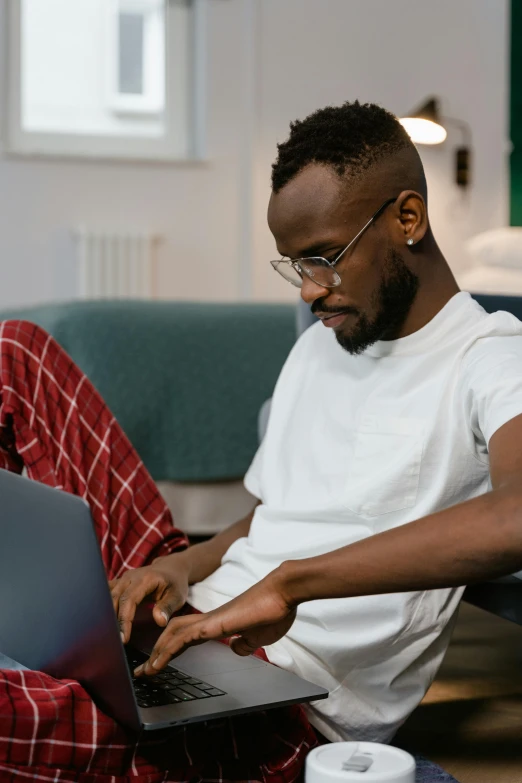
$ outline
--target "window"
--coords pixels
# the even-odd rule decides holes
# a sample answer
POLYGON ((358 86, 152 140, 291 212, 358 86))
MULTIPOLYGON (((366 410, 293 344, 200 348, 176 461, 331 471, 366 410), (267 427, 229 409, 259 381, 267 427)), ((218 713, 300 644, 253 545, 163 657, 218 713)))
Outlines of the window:
POLYGON ((160 114, 165 108, 165 15, 164 0, 116 0, 109 4, 109 18, 110 32, 109 50, 111 59, 109 78, 110 104, 115 112, 160 114))
POLYGON ((184 159, 196 153, 189 141, 194 135, 191 91, 197 83, 193 65, 196 61, 197 29, 194 19, 199 0, 44 0, 10 0, 10 67, 9 148, 17 153, 153 159, 184 159))

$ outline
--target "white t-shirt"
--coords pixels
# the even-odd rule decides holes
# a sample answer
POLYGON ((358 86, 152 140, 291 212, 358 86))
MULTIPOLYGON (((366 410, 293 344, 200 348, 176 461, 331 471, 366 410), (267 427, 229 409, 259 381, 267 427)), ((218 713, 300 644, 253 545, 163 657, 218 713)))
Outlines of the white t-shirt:
MULTIPOLYGON (((239 539, 229 548, 215 574, 191 588, 189 601, 202 612, 215 608, 249 588, 286 559, 304 558, 325 553, 482 494, 490 489, 488 443, 495 430, 522 412, 522 322, 505 312, 488 315, 466 292, 456 294, 430 323, 414 334, 398 340, 377 342, 361 355, 352 356, 337 344, 333 331, 318 323, 307 330, 296 343, 281 373, 275 390, 266 436, 245 478, 245 486, 263 502, 256 510, 248 537, 239 539)), ((462 588, 315 601, 300 605, 296 620, 287 636, 266 649, 271 662, 329 689, 330 697, 307 707, 310 720, 328 739, 388 741, 427 691, 446 649, 462 588)))

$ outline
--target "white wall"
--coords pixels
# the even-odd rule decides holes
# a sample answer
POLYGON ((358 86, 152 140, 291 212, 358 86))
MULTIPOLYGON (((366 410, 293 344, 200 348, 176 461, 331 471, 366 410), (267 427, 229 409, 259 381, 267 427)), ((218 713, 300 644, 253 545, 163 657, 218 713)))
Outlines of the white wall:
MULTIPOLYGON (((324 105, 355 99, 379 102, 399 114, 433 93, 441 97, 446 113, 469 121, 473 130, 474 163, 473 184, 464 198, 452 183, 452 144, 422 152, 428 176, 432 221, 439 244, 456 270, 465 264, 462 244, 466 236, 507 222, 508 0, 394 0, 208 0, 208 50, 207 163, 185 165, 104 163, 0 158, 0 307, 73 297, 76 288, 71 229, 78 224, 119 228, 130 226, 154 229, 166 236, 160 258, 160 288, 162 297, 231 300, 249 296, 260 300, 295 298, 295 292, 275 275, 266 261, 274 255, 274 243, 266 227, 265 212, 276 142, 286 138, 289 121, 324 105)), ((5 88, 5 51, 0 52, 0 91, 5 88)), ((0 30, 5 31, 6 0, 0 0, 0 30)), ((452 143, 460 138, 450 133, 452 143)))
MULTIPOLYGON (((275 140, 284 140, 290 119, 304 116, 319 106, 354 99, 377 102, 399 115, 413 108, 429 95, 439 95, 446 114, 470 122, 473 134, 473 186, 464 197, 453 184, 453 144, 461 141, 459 134, 451 130, 448 144, 438 148, 420 148, 428 179, 431 220, 440 246, 456 271, 466 262, 462 248, 465 238, 487 228, 505 224, 508 219, 508 181, 507 177, 509 4, 503 0, 346 0, 262 0, 259 21, 259 57, 258 98, 255 209, 261 215, 269 194, 268 169, 274 155, 275 140)), ((261 220, 255 220, 254 291, 264 297, 281 296, 281 286, 262 262, 273 250, 273 242, 261 220)))

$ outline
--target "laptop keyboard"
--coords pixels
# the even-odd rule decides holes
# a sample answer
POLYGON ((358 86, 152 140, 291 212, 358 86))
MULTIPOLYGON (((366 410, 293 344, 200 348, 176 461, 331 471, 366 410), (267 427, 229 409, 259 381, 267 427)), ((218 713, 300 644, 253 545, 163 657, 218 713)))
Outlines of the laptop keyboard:
POLYGON ((148 660, 148 656, 140 651, 126 647, 125 650, 138 705, 142 707, 150 707, 161 706, 225 695, 223 691, 206 682, 168 666, 157 674, 151 677, 134 678, 133 672, 136 667, 148 660))

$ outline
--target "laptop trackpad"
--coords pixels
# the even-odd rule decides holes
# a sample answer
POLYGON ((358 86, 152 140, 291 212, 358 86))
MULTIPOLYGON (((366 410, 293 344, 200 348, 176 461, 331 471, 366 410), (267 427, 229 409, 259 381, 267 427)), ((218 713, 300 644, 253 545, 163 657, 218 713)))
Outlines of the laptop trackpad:
POLYGON ((242 670, 262 666, 266 666, 265 662, 252 656, 241 657, 232 652, 228 646, 218 642, 211 641, 190 648, 172 661, 173 666, 189 673, 201 676, 242 670))

